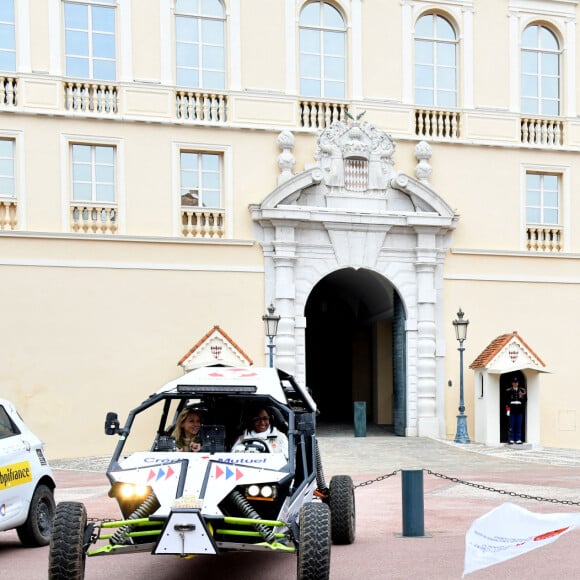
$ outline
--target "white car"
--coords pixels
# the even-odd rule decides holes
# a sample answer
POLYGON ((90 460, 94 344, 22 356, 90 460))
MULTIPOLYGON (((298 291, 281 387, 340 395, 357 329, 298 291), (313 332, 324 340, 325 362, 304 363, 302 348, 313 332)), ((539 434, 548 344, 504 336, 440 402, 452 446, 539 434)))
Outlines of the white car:
POLYGON ((55 483, 51 469, 44 453, 43 442, 30 431, 12 403, 4 399, 0 399, 0 531, 15 529, 22 544, 29 547, 43 546, 49 544, 55 511, 55 502, 54 495, 55 483))

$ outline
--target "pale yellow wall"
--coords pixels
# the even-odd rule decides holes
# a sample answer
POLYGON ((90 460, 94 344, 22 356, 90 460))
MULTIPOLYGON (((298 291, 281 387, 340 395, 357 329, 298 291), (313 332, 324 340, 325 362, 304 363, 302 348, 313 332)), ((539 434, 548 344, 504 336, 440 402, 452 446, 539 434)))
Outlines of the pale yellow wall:
MULTIPOLYGON (((509 107, 511 74, 509 56, 509 20, 506 13, 508 2, 485 1, 477 3, 477 13, 473 15, 473 103, 476 108, 495 108, 506 111, 509 107)), ((515 78, 514 82, 519 83, 519 79, 515 78)))
POLYGON ((263 2, 263 0, 244 0, 244 4, 241 19, 241 43, 243 47, 242 78, 242 86, 252 89, 265 90, 284 93, 286 89, 286 73, 284 64, 286 48, 285 25, 285 2, 263 2))
MULTIPOLYGON (((48 2, 34 0, 29 3, 30 9, 30 17, 29 21, 30 29, 30 35, 35 40, 31 44, 31 53, 30 58, 32 71, 47 73, 49 70, 49 38, 50 32, 49 28, 46 24, 48 20, 48 2)), ((19 2, 14 2, 17 18, 19 14, 19 2)))
MULTIPOLYGON (((30 425, 46 440, 48 457, 102 454, 111 450, 113 443, 103 435, 104 416, 109 409, 118 411, 123 420, 129 410, 166 382, 183 373, 176 363, 209 329, 218 324, 237 342, 258 365, 265 363, 263 341, 263 282, 261 273, 189 271, 183 268, 154 270, 146 265, 128 264, 117 269, 91 267, 92 244, 87 244, 84 260, 67 266, 2 267, 3 295, 10 298, 10 306, 3 317, 4 329, 10 329, 10 352, 4 352, 0 374, 0 393, 14 402, 30 425)), ((41 261, 44 246, 50 246, 52 241, 34 242, 34 255, 41 261)), ((169 258, 176 248, 168 245, 162 251, 169 258)), ((213 254, 223 251, 214 247, 213 254)), ((234 261, 231 254, 225 261, 234 261)))
MULTIPOLYGON (((162 42, 160 24, 160 7, 161 3, 157 0, 131 0, 131 9, 134 16, 131 29, 132 39, 131 49, 133 74, 134 79, 159 82, 161 75, 161 58, 160 43, 162 42)), ((172 77, 174 77, 174 58, 175 46, 173 42, 169 48, 172 65, 172 77)), ((174 12, 172 11, 171 27, 174 27, 173 16, 174 12)))
POLYGON ((399 103, 402 98, 402 66, 401 45, 402 41, 401 30, 401 3, 390 3, 388 15, 381 14, 385 0, 372 0, 361 4, 363 21, 366 25, 362 39, 362 79, 364 95, 369 98, 391 100, 399 103))

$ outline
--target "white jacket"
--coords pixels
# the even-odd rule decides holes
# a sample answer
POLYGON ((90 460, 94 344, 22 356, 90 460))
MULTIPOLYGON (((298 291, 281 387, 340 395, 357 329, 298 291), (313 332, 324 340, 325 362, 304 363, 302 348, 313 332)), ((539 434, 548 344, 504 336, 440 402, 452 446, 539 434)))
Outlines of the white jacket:
POLYGON ((235 450, 237 446, 247 439, 259 439, 265 441, 271 453, 283 453, 286 458, 288 458, 288 440, 285 434, 280 431, 275 427, 271 427, 264 432, 246 431, 237 439, 233 445, 232 449, 235 450))

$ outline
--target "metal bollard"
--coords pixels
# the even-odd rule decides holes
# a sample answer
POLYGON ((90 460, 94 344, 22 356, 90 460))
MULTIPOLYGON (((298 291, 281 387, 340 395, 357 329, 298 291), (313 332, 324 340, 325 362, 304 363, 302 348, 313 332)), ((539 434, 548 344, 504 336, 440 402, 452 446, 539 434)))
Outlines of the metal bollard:
POLYGON ((366 437, 366 402, 362 401, 356 401, 353 403, 354 407, 354 425, 355 437, 366 437))
POLYGON ((423 470, 402 470, 402 502, 403 528, 402 537, 431 537, 425 535, 424 528, 424 503, 423 480, 423 470))

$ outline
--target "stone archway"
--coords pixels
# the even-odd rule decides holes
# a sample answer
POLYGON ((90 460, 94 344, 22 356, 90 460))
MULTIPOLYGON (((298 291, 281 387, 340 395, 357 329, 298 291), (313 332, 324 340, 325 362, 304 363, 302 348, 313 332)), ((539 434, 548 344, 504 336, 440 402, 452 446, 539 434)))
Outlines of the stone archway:
POLYGON ((276 345, 276 365, 293 374, 304 384, 306 377, 306 306, 310 295, 323 279, 343 269, 366 269, 389 281, 400 299, 400 324, 405 333, 403 365, 402 372, 405 388, 404 435, 444 436, 443 366, 437 343, 443 344, 442 298, 443 282, 443 262, 457 217, 448 205, 428 186, 430 148, 425 142, 416 147, 418 180, 394 169, 395 144, 389 136, 370 124, 335 122, 319 136, 314 166, 296 175, 291 175, 293 138, 287 131, 280 136, 279 144, 283 151, 279 161, 282 170, 279 186, 259 204, 250 207, 264 253, 266 304, 273 303, 281 316, 276 345))
POLYGON ((306 366, 306 382, 319 406, 321 422, 351 422, 353 414, 352 401, 362 401, 366 403, 367 421, 382 425, 395 426, 395 414, 405 415, 404 400, 404 381, 395 382, 393 343, 404 339, 405 334, 394 322, 399 297, 392 285, 376 272, 365 269, 344 268, 328 275, 314 287, 307 300, 305 308, 306 323, 305 338, 306 366), (395 411, 394 405, 395 401, 399 403, 395 411), (400 392, 395 392, 396 385, 400 392))

